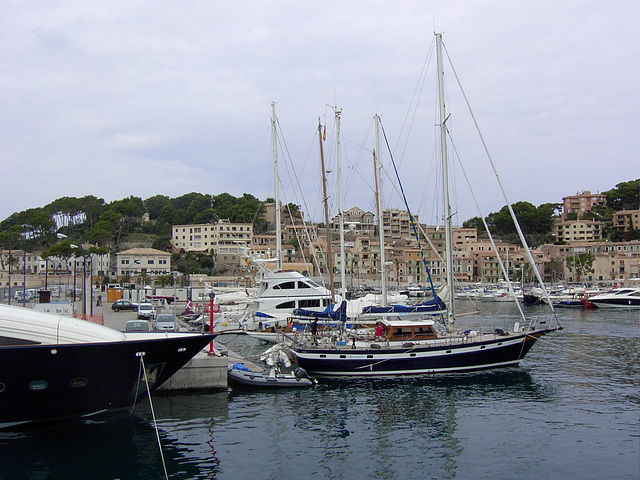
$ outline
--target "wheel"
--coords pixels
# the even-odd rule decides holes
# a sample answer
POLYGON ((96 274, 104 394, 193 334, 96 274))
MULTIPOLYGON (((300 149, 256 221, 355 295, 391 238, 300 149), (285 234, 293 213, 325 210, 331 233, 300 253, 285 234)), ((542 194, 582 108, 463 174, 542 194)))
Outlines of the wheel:
POLYGON ((119 312, 119 308, 115 308, 114 310, 115 312, 119 312))

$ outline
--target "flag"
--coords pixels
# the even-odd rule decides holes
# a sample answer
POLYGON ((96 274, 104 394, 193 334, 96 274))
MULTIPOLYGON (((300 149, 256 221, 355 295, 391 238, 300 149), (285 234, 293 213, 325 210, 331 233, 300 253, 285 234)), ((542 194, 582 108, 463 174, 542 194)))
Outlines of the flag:
POLYGON ((326 140, 326 125, 324 126, 323 135, 323 140, 326 140))
POLYGON ((190 300, 191 299, 187 299, 185 309, 185 313, 189 313, 191 312, 192 304, 190 300))

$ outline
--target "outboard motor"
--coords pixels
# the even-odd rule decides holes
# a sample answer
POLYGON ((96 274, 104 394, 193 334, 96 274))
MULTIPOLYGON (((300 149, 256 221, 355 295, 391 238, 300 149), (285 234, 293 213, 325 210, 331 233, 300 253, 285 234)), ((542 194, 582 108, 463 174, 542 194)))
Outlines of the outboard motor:
POLYGON ((314 383, 314 385, 318 381, 314 378, 309 376, 307 372, 303 368, 299 367, 295 369, 293 373, 296 378, 303 379, 308 379, 314 383))

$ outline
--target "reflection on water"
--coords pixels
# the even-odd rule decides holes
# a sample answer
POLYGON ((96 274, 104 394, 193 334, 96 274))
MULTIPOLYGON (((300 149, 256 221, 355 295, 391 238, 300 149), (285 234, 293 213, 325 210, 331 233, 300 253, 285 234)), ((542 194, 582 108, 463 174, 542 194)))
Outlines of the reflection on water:
MULTIPOLYGON (((162 466, 153 428, 148 423, 127 414, 117 414, 98 420, 82 420, 58 422, 34 426, 25 426, 9 431, 0 432, 0 450, 2 457, 0 464, 0 478, 7 479, 127 479, 157 479, 165 477, 162 466)), ((165 442, 163 452, 169 466, 179 463, 180 452, 172 442, 165 442)), ((188 475, 196 473, 192 468, 188 475)))
MULTIPOLYGON (((566 330, 540 339, 520 367, 467 374, 394 378, 321 379, 321 383, 306 390, 202 392, 183 395, 155 394, 154 404, 166 465, 171 479, 306 479, 311 478, 352 479, 555 478, 638 478, 638 392, 640 336, 640 312, 585 312, 581 310, 562 312, 561 321, 566 330)), ((163 479, 163 472, 148 404, 138 404, 134 414, 17 428, 0 432, 0 478, 130 479, 163 479)), ((233 339, 235 350, 267 348, 246 336, 233 339)), ((493 317, 506 322, 513 318, 505 306, 493 317)))

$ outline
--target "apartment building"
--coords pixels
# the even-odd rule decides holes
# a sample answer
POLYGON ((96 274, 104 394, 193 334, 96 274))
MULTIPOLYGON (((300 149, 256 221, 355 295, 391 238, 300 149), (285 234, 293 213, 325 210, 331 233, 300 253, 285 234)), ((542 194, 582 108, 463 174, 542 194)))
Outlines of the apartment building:
POLYGON ((208 252, 218 255, 240 255, 243 246, 250 246, 253 235, 253 227, 251 223, 232 223, 227 220, 221 220, 212 224, 174 225, 172 229, 171 243, 175 249, 190 252, 208 252))
POLYGON ((606 205, 606 195, 597 193, 593 194, 589 191, 582 191, 584 192, 579 192, 575 195, 571 196, 563 197, 563 214, 574 213, 579 214, 591 211, 595 205, 606 205))
POLYGON ((612 222, 614 227, 625 232, 628 232, 632 230, 640 230, 640 210, 623 210, 617 212, 613 215, 612 222))
POLYGON ((591 220, 570 220, 566 221, 559 221, 554 225, 557 241, 562 241, 567 243, 589 241, 595 241, 603 239, 603 231, 604 223, 591 220))
POLYGON ((126 275, 130 276, 143 275, 156 276, 169 274, 171 271, 171 254, 166 252, 151 248, 135 248, 116 253, 116 273, 119 278, 126 275))

